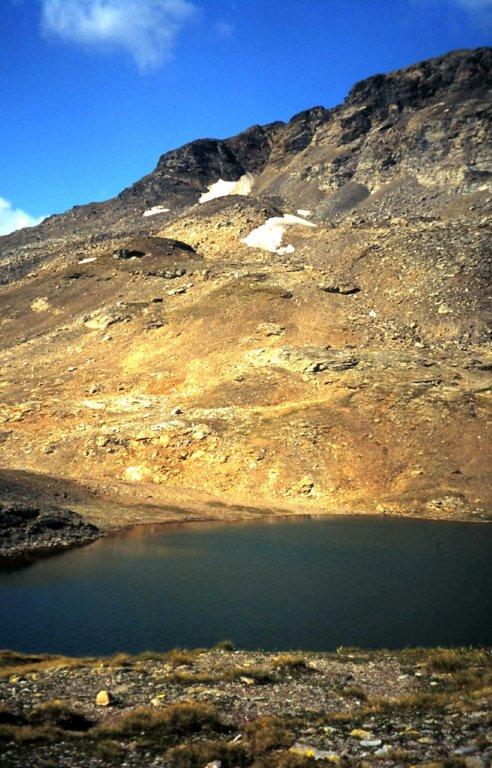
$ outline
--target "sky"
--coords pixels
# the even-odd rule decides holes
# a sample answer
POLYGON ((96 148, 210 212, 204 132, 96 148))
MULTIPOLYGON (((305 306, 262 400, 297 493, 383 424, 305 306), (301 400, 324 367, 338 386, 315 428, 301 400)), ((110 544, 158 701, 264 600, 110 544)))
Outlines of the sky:
POLYGON ((341 102, 354 82, 377 73, 390 71, 457 48, 472 48, 490 44, 492 33, 492 0, 0 0, 0 235, 37 222, 43 217, 80 204, 112 197, 154 168, 161 153, 197 138, 230 136, 254 124, 289 119, 297 112, 319 104, 328 107, 341 102))

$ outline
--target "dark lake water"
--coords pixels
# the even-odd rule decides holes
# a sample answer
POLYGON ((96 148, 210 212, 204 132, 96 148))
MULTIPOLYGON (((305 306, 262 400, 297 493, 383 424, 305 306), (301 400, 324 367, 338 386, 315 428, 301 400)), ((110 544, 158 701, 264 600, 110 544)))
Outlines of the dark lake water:
POLYGON ((332 650, 343 644, 368 648, 492 643, 492 526, 408 520, 346 517, 325 519, 296 519, 227 524, 202 524, 152 527, 106 538, 94 545, 0 574, 0 647, 29 651, 59 652, 66 654, 107 654, 118 651, 164 650, 176 647, 210 646, 227 637, 243 648, 332 650))

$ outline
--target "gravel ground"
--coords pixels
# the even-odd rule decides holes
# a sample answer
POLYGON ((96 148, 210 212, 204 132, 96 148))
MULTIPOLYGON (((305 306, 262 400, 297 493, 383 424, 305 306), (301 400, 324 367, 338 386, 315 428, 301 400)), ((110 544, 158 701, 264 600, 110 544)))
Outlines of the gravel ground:
POLYGON ((167 767, 220 765, 294 768, 309 765, 373 766, 399 766, 424 765, 447 768, 485 768, 491 763, 492 735, 490 728, 490 654, 484 650, 420 650, 368 652, 342 649, 336 654, 280 654, 215 649, 204 651, 179 651, 130 657, 123 654, 107 659, 66 659, 62 657, 30 657, 4 652, 0 658, 0 716, 1 766, 8 768, 31 766, 101 767, 106 765, 167 767), (110 703, 106 707, 95 702, 100 691, 108 691, 110 703))

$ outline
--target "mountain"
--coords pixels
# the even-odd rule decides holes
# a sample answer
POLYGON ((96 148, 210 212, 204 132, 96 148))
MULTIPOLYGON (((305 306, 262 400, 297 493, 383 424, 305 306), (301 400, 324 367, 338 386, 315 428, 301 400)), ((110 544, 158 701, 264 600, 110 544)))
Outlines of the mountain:
POLYGON ((488 389, 487 310, 490 189, 490 123, 491 49, 462 50, 356 84, 340 107, 308 109, 287 122, 253 127, 228 140, 201 139, 161 156, 154 171, 107 202, 83 205, 0 239, 0 314, 2 365, 0 432, 3 495, 63 501, 102 526, 191 516, 220 517, 254 514, 259 510, 378 513, 473 519, 488 515, 486 418, 488 389))

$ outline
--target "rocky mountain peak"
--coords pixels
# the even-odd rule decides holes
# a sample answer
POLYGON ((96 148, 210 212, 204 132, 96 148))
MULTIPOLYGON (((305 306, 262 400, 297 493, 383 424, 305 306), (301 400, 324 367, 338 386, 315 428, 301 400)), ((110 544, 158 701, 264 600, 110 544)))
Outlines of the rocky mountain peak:
POLYGON ((354 86, 342 106, 304 110, 287 122, 253 127, 229 139, 201 139, 162 155, 155 170, 110 201, 77 207, 34 228, 0 238, 0 343, 4 372, 0 410, 0 458, 3 466, 28 478, 46 473, 69 479, 78 511, 84 512, 83 498, 104 498, 99 523, 125 508, 126 521, 160 519, 170 507, 195 511, 198 516, 258 505, 292 511, 351 511, 468 519, 487 516, 486 406, 490 229, 490 49, 456 52, 386 75, 378 75, 354 86))

